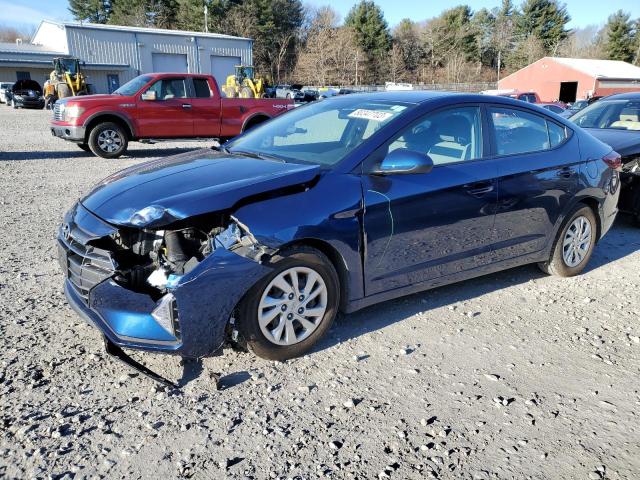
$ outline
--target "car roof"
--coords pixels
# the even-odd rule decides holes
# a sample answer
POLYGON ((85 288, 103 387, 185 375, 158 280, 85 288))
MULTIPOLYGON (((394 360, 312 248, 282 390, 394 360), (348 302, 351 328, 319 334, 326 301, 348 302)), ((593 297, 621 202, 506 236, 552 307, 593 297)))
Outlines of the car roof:
POLYGON ((609 100, 613 99, 618 100, 640 100, 640 92, 630 92, 626 93, 623 93, 615 94, 605 97, 601 98, 604 100, 604 99, 609 100))

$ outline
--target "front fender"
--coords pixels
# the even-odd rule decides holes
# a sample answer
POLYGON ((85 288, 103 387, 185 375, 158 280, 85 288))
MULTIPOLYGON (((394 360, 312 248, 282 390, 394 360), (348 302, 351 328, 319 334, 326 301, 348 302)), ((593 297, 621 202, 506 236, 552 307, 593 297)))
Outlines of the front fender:
POLYGON ((360 177, 352 174, 326 174, 319 179, 317 183, 307 190, 251 203, 237 209, 234 214, 251 232, 260 243, 273 249, 279 249, 291 243, 311 243, 318 241, 327 245, 340 256, 344 265, 346 286, 349 301, 362 298, 364 292, 362 264, 360 253, 362 230, 362 195, 360 177))

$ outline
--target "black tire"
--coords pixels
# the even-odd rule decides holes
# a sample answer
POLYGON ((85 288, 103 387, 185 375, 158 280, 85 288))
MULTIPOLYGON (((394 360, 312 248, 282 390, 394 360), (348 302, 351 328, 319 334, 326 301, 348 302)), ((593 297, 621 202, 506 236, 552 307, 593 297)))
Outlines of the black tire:
POLYGON ((595 245, 597 232, 597 221, 593 210, 589 207, 583 204, 578 204, 567 217, 559 230, 554 242, 550 258, 547 262, 541 262, 538 265, 542 271, 548 274, 563 277, 571 277, 579 274, 584 270, 590 259, 595 245), (568 231, 579 217, 583 217, 590 223, 591 235, 587 251, 579 264, 572 266, 568 265, 564 258, 564 241, 568 231))
POLYGON ((108 159, 113 159, 119 157, 126 152, 128 145, 128 137, 126 132, 119 124, 111 122, 105 122, 97 125, 90 131, 88 139, 88 144, 92 152, 97 156, 108 159), (104 144, 102 134, 111 135, 109 132, 115 132, 116 137, 112 137, 117 148, 111 150, 112 147, 104 144))
POLYGON ((80 143, 82 144, 77 144, 80 149, 86 151, 84 152, 88 152, 92 153, 92 151, 88 144, 80 143))
POLYGON ((328 258, 318 250, 307 247, 299 247, 279 254, 272 259, 273 271, 255 284, 247 293, 238 306, 236 324, 239 332, 248 349, 261 358, 281 361, 303 355, 317 342, 325 335, 330 328, 338 311, 340 290, 337 272, 328 258), (262 331, 258 322, 258 310, 261 299, 270 283, 281 273, 296 266, 311 269, 321 277, 326 287, 327 296, 325 313, 317 323, 315 329, 306 338, 292 345, 279 345, 267 339, 262 331))

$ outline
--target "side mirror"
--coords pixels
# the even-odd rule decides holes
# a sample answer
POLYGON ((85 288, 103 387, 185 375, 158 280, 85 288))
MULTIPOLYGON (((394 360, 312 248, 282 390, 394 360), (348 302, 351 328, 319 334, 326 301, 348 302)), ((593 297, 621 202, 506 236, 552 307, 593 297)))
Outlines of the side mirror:
POLYGON ((144 101, 155 101, 156 99, 156 92, 153 90, 148 90, 141 95, 141 99, 144 101))
POLYGON ((434 164, 432 159, 426 154, 403 148, 400 148, 393 151, 386 156, 377 169, 371 172, 378 175, 417 174, 429 173, 433 168, 434 164))

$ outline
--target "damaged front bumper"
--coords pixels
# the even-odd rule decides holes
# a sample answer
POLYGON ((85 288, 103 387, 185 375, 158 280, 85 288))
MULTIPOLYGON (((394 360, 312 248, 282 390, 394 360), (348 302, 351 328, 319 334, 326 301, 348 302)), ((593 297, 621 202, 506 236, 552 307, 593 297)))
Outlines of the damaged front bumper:
POLYGON ((197 358, 215 354, 225 341, 227 323, 239 301, 249 288, 271 269, 253 258, 246 257, 225 248, 218 248, 201 261, 191 270, 172 283, 161 298, 153 298, 149 294, 132 291, 114 280, 116 266, 106 251, 91 246, 90 241, 114 232, 115 228, 91 214, 78 203, 66 217, 58 239, 60 263, 66 275, 64 290, 70 305, 77 313, 101 331, 110 342, 121 347, 177 354, 186 357, 197 358))

